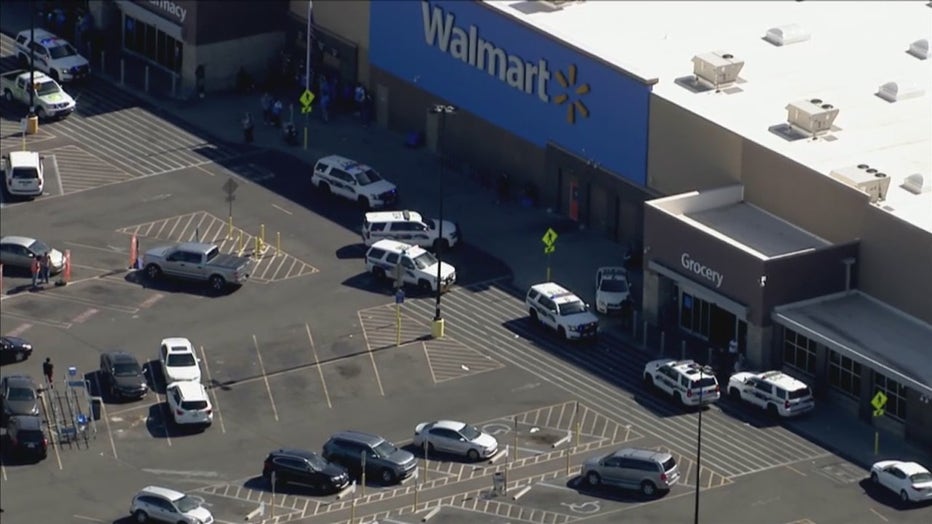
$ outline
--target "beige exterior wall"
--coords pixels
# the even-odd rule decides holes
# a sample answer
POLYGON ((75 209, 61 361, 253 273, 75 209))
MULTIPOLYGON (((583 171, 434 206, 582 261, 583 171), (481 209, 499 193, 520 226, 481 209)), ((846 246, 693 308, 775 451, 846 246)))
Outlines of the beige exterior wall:
MULTIPOLYGON (((369 0, 313 0, 313 13, 315 24, 358 46, 358 80, 371 90, 368 52, 369 46, 369 30, 370 4, 369 0)), ((289 9, 299 19, 306 20, 308 4, 306 0, 291 0, 289 9)))
POLYGON ((739 179, 741 171, 742 140, 739 136, 653 94, 650 99, 648 170, 648 187, 663 194, 676 194, 697 189, 715 188, 734 184, 739 179))

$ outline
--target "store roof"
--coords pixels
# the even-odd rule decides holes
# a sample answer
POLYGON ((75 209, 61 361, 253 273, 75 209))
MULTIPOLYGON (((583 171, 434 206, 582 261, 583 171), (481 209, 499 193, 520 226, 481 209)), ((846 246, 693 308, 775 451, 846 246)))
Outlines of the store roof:
POLYGON ((852 291, 774 308, 774 321, 878 371, 903 384, 932 396, 932 360, 929 356, 929 342, 932 338, 932 326, 905 314, 859 291, 852 291))
POLYGON ((923 2, 763 2, 755 1, 623 2, 591 1, 572 3, 558 10, 548 9, 543 2, 487 0, 486 4, 551 34, 646 81, 657 80, 652 92, 759 144, 826 175, 837 169, 865 163, 888 174, 892 180, 885 200, 877 204, 906 221, 932 233, 932 191, 915 194, 901 187, 908 175, 921 174, 929 186, 932 179, 932 59, 921 60, 907 52, 913 42, 932 37, 932 10, 923 2), (770 130, 787 122, 787 104, 817 98, 840 109, 829 139, 789 141, 770 130), (693 56, 721 50, 744 62, 736 92, 694 92, 676 81, 693 75, 693 56), (769 29, 795 23, 810 39, 780 47, 763 39, 769 29), (902 87, 913 85, 926 92, 920 96, 891 103, 876 95, 881 85, 895 81, 902 87))
POLYGON ((738 185, 704 191, 697 191, 651 200, 647 204, 715 237, 764 260, 829 246, 829 242, 756 206, 743 202, 743 186, 738 185))

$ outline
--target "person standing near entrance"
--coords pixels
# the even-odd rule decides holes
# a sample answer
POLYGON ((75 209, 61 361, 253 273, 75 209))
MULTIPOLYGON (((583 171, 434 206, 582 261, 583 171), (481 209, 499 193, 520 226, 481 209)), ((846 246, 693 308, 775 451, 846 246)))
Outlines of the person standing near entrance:
POLYGON ((54 367, 49 356, 48 356, 42 364, 43 374, 49 387, 53 387, 53 377, 54 367))
POLYGON ((732 339, 729 343, 728 349, 729 361, 729 368, 736 372, 740 370, 738 370, 739 356, 739 352, 738 343, 736 339, 732 339))

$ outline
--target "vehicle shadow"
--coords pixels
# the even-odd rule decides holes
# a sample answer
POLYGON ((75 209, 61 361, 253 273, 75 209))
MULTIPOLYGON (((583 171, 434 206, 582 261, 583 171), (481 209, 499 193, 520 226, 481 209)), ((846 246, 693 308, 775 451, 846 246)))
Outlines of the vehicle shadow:
POLYGON ((335 252, 335 256, 340 260, 355 259, 363 259, 368 248, 363 243, 358 243, 356 244, 351 244, 340 248, 335 252))
POLYGON ((208 426, 193 425, 190 427, 176 425, 172 419, 167 402, 161 402, 150 406, 148 412, 146 423, 147 430, 152 437, 161 439, 170 438, 180 438, 200 434, 207 430, 208 426))
POLYGON ((589 496, 620 503, 635 504, 648 502, 660 499, 666 496, 667 492, 659 492, 654 496, 647 496, 639 491, 622 489, 611 486, 601 485, 593 486, 581 476, 569 478, 565 484, 566 487, 575 491, 581 495, 589 496))
POLYGON ((37 464, 46 458, 43 457, 33 456, 16 452, 8 436, 4 435, 0 439, 0 465, 7 467, 27 466, 37 464))
POLYGON ((150 390, 160 394, 164 394, 167 385, 164 379, 164 375, 161 363, 157 360, 151 360, 143 363, 143 372, 150 390))
POLYGON ((408 443, 400 448, 413 454, 417 457, 431 461, 451 462, 461 464, 481 466, 488 463, 489 459, 481 459, 474 461, 470 461, 467 457, 440 451, 426 452, 423 447, 408 443))
POLYGON ((156 280, 149 278, 140 270, 136 270, 127 273, 124 279, 127 283, 138 285, 145 289, 161 292, 177 294, 181 293, 208 298, 218 298, 230 295, 237 290, 239 286, 230 286, 221 291, 214 290, 205 283, 191 282, 164 276, 156 280))
POLYGON ((716 403, 720 410, 730 417, 757 428, 768 428, 782 425, 778 417, 769 416, 762 410, 758 413, 754 411, 760 409, 750 405, 746 405, 737 399, 729 397, 724 397, 716 403))
POLYGON ((869 497, 875 501, 898 511, 917 511, 932 508, 932 501, 920 502, 921 503, 909 502, 903 502, 897 494, 884 487, 872 482, 870 478, 864 478, 858 484, 869 497))
MULTIPOLYGON (((318 497, 336 494, 334 492, 318 489, 307 485, 294 483, 290 483, 281 484, 275 488, 275 494, 302 496, 309 496, 318 497)), ((272 487, 270 481, 261 476, 256 476, 246 481, 242 486, 248 489, 268 493, 272 493, 272 487)))

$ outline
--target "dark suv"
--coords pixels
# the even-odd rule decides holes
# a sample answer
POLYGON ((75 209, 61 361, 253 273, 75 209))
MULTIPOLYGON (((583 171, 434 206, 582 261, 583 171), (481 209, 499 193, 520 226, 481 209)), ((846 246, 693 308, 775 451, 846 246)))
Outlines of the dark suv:
POLYGON ((343 431, 333 435, 323 447, 323 455, 326 459, 344 466, 353 474, 360 478, 362 471, 363 460, 365 464, 366 477, 378 479, 387 484, 399 481, 413 474, 416 470, 417 462, 413 454, 399 448, 389 441, 379 436, 355 431, 343 431))
POLYGON ((337 492, 346 487, 350 482, 348 473, 345 468, 337 464, 331 463, 316 453, 297 449, 277 449, 268 455, 263 465, 262 475, 270 483, 274 472, 276 488, 288 483, 296 483, 306 485, 322 492, 337 492))
POLYGON ((21 416, 14 416, 9 419, 7 426, 7 435, 14 451, 19 454, 32 456, 41 459, 47 457, 48 442, 42 428, 42 422, 40 417, 36 415, 23 415, 21 416))
POLYGON ((136 358, 127 352, 119 351, 110 351, 102 354, 100 358, 100 373, 102 385, 114 399, 138 399, 147 395, 148 389, 142 369, 136 358))

